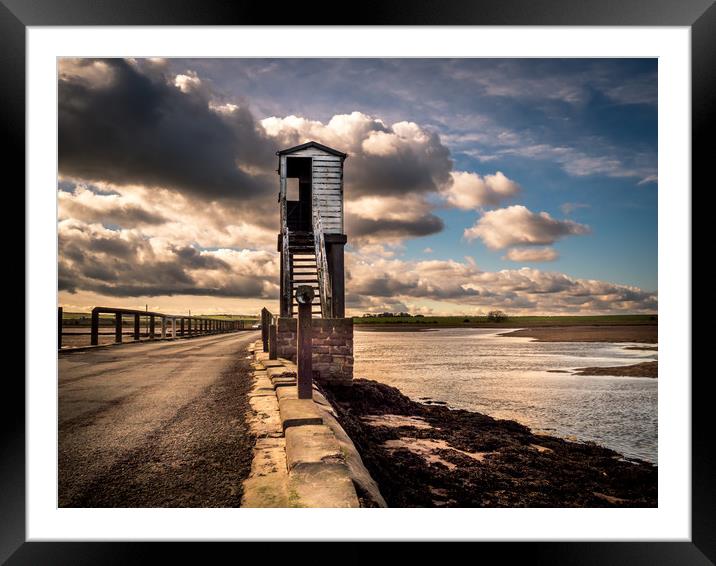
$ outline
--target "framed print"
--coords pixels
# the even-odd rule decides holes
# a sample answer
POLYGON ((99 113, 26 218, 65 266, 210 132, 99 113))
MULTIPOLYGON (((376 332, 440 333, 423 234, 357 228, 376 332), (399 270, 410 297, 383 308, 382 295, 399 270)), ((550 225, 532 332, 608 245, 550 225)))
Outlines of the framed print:
POLYGON ((710 564, 716 561, 713 475, 705 381, 692 378, 691 185, 706 172, 713 101, 716 8, 707 0, 655 6, 635 0, 605 7, 595 3, 391 3, 361 8, 350 21, 335 21, 328 6, 274 9, 201 2, 104 5, 3 0, 0 8, 6 160, 26 192, 26 382, 6 379, 7 399, 25 398, 4 411, 1 558, 11 564, 150 561, 150 550, 204 560, 220 547, 170 542, 348 541, 362 558, 360 542, 478 541, 497 557, 560 563, 710 564))

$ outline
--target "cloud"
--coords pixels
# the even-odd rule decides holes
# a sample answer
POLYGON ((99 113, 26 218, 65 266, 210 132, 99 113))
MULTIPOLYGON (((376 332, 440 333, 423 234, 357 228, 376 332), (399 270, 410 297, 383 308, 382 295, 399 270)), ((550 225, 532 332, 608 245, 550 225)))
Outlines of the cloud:
POLYGON ((521 60, 499 60, 483 64, 477 73, 473 67, 457 65, 450 69, 451 76, 461 82, 470 83, 485 96, 534 101, 554 101, 579 107, 592 100, 597 92, 614 103, 626 105, 639 104, 655 105, 657 101, 657 72, 641 68, 636 73, 629 63, 621 64, 603 60, 561 62, 557 64, 549 60, 533 60, 527 63, 521 60))
POLYGON ((559 272, 548 272, 525 267, 511 270, 482 271, 470 257, 464 261, 440 260, 407 261, 396 259, 372 259, 359 253, 347 255, 348 277, 347 288, 351 294, 353 308, 371 312, 381 312, 388 302, 399 302, 414 311, 433 301, 440 311, 502 308, 513 314, 529 312, 554 313, 654 312, 658 306, 656 294, 634 287, 596 280, 574 278, 559 272))
MULTIPOLYGON (((355 202, 370 195, 377 199, 406 198, 416 207, 411 213, 376 215, 347 206, 346 224, 349 237, 359 240, 386 238, 393 242, 441 231, 444 226, 425 199, 451 182, 452 159, 438 135, 413 122, 401 121, 388 125, 380 119, 360 112, 335 115, 325 123, 293 115, 256 120, 247 104, 218 95, 209 82, 190 69, 170 75, 166 61, 63 59, 59 68, 59 168, 61 178, 87 184, 145 188, 203 201, 202 206, 233 208, 239 221, 275 227, 278 208, 274 200, 278 184, 275 173, 277 149, 315 140, 351 154, 344 177, 346 200, 355 202)), ((79 194, 65 203, 67 216, 129 226, 161 222, 167 215, 142 216, 133 204, 123 204, 79 194)))
POLYGON ((348 201, 345 208, 346 230, 350 237, 353 244, 359 245, 381 243, 397 243, 407 238, 425 236, 439 232, 444 228, 443 220, 432 213, 433 205, 427 203, 422 195, 387 196, 364 196, 357 199, 348 201))
POLYGON ((591 205, 584 203, 571 202, 567 202, 560 205, 560 209, 565 215, 569 215, 574 212, 580 209, 587 209, 591 207, 591 205))
POLYGON ((475 225, 465 230, 464 235, 467 240, 481 239, 489 249, 501 249, 516 245, 548 245, 565 236, 572 235, 586 234, 590 231, 589 227, 569 220, 560 221, 553 218, 546 212, 535 213, 520 204, 504 208, 485 212, 475 225))
POLYGON ((274 250, 276 245, 275 202, 255 201, 249 207, 230 201, 203 203, 198 207, 196 199, 173 190, 148 188, 130 185, 116 185, 104 183, 90 184, 62 178, 58 195, 58 220, 77 220, 87 224, 98 224, 108 228, 140 229, 146 238, 160 238, 181 245, 194 245, 204 248, 244 248, 274 250))
MULTIPOLYGON (((634 287, 599 281, 572 278, 564 274, 525 268, 493 272, 481 270, 473 259, 407 261, 398 259, 385 247, 368 246, 346 254, 347 302, 353 312, 395 310, 418 312, 449 311, 499 307, 513 314, 524 312, 649 312, 657 309, 656 295, 634 287)), ((208 250, 174 239, 152 236, 143 230, 158 228, 153 225, 132 229, 114 229, 71 219, 59 223, 59 290, 66 295, 90 293, 124 303, 134 297, 200 296, 275 301, 278 296, 278 255, 275 251, 221 248, 208 250)))
POLYGON ((557 260, 559 255, 552 247, 541 247, 539 248, 513 248, 509 250, 503 258, 504 259, 515 262, 548 262, 557 260))
POLYGON ((543 143, 537 143, 505 148, 496 152, 501 155, 514 155, 539 160, 551 161, 559 164, 566 173, 575 177, 582 177, 594 175, 603 175, 615 178, 628 178, 632 177, 643 178, 652 176, 655 168, 654 160, 649 156, 637 153, 630 155, 628 161, 614 154, 615 148, 603 148, 604 153, 600 154, 589 153, 571 146, 559 146, 543 143))
POLYGON ((294 116, 265 118, 261 123, 268 135, 275 139, 282 148, 313 140, 349 153, 345 174, 346 193, 352 199, 368 195, 380 195, 385 196, 435 192, 449 182, 453 164, 447 147, 442 144, 438 135, 412 122, 397 122, 389 126, 379 119, 360 112, 336 115, 326 123, 294 116))
POLYGON ((276 146, 257 125, 247 107, 238 107, 231 113, 211 111, 207 93, 196 74, 189 73, 175 77, 144 73, 141 67, 121 59, 101 60, 61 60, 58 86, 59 170, 61 175, 89 180, 175 189, 206 198, 249 198, 269 193, 276 181, 267 173, 255 174, 255 167, 268 172, 275 159, 276 146))
POLYGON ((520 185, 506 177, 500 170, 494 174, 482 177, 474 172, 451 172, 452 183, 442 193, 450 205, 465 210, 478 209, 484 206, 494 206, 511 197, 517 195, 520 191, 520 185))
POLYGON ((139 202, 132 202, 125 199, 118 193, 104 194, 92 190, 81 184, 76 186, 72 192, 66 190, 58 192, 58 205, 60 212, 60 218, 73 218, 91 222, 101 218, 101 222, 105 225, 112 224, 130 228, 145 225, 158 225, 168 221, 162 213, 149 210, 139 202))
POLYGON ((257 297, 273 299, 278 296, 278 258, 275 252, 255 250, 200 250, 188 245, 179 245, 164 238, 150 237, 136 229, 112 230, 96 224, 89 224, 76 220, 64 220, 59 223, 59 290, 71 293, 87 291, 111 297, 198 295, 229 297, 257 297))
POLYGON ((640 186, 649 183, 657 183, 658 181, 658 176, 655 174, 650 174, 652 175, 648 175, 642 179, 636 184, 640 186))

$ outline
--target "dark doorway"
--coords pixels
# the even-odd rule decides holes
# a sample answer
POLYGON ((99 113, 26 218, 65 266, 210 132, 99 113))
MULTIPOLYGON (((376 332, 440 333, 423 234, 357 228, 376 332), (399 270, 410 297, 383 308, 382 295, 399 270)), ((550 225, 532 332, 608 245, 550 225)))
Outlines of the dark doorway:
POLYGON ((289 231, 296 232, 312 232, 312 196, 311 192, 312 178, 312 158, 308 157, 287 157, 286 171, 287 183, 291 184, 291 179, 298 179, 298 193, 296 198, 295 191, 287 190, 287 222, 289 231))

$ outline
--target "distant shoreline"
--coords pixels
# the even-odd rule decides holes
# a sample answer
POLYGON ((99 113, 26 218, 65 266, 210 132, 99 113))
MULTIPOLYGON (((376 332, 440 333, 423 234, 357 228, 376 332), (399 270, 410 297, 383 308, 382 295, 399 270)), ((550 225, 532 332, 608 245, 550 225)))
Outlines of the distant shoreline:
POLYGON ((417 316, 405 317, 353 317, 355 330, 380 331, 416 331, 433 330, 443 328, 480 328, 514 330, 520 329, 594 327, 652 327, 656 329, 658 325, 658 315, 606 315, 604 316, 512 316, 503 321, 498 322, 489 320, 485 317, 462 316, 426 317, 417 316))
POLYGON ((658 325, 652 322, 640 324, 555 324, 539 323, 532 326, 506 323, 498 324, 491 324, 487 323, 458 325, 432 324, 418 325, 414 323, 400 325, 390 324, 356 324, 353 329, 374 332, 418 332, 433 331, 441 329, 470 328, 501 329, 506 331, 499 336, 508 337, 529 337, 541 342, 602 342, 656 344, 658 340, 658 325))

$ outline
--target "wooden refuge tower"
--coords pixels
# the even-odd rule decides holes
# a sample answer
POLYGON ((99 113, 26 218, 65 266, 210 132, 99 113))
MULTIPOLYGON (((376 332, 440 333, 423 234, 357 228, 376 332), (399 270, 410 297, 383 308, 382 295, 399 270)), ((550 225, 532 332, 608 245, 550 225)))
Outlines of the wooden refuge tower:
POLYGON ((278 237, 278 250, 281 254, 280 317, 287 318, 294 317, 298 311, 294 291, 298 285, 309 285, 313 287, 315 296, 312 307, 313 316, 324 318, 345 318, 344 263, 344 246, 347 240, 343 224, 343 165, 347 154, 313 141, 278 151, 280 184, 279 198, 281 231, 278 237))

